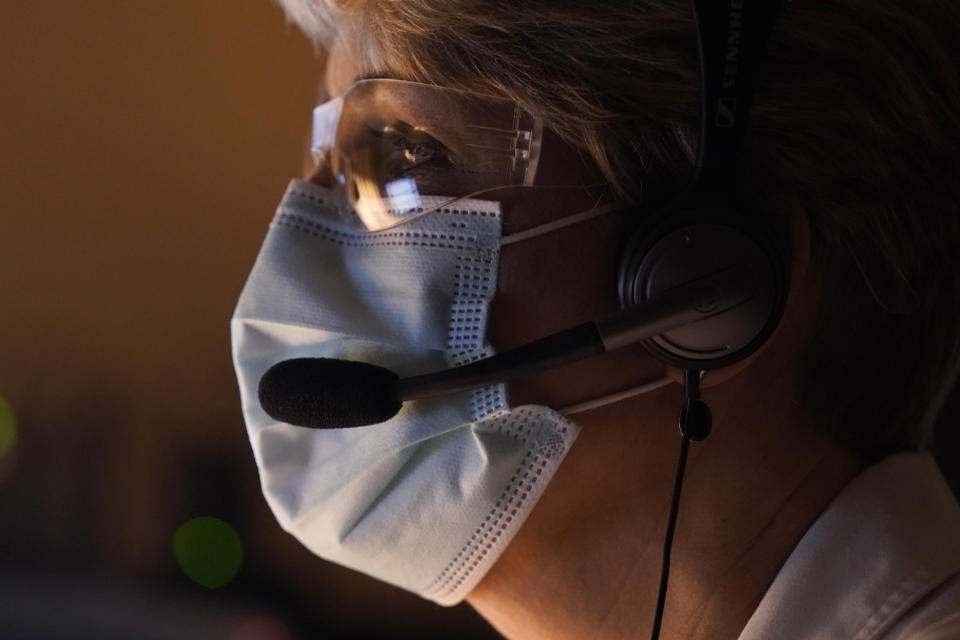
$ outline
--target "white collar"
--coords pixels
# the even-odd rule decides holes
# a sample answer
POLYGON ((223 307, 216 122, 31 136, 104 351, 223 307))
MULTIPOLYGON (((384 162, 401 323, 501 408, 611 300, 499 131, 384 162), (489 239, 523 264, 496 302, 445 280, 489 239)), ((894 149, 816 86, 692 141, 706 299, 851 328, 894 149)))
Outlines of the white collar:
POLYGON ((818 639, 869 640, 881 637, 917 602, 953 576, 960 575, 960 508, 929 452, 896 454, 867 469, 844 488, 804 535, 779 572, 738 640, 797 640, 818 639))

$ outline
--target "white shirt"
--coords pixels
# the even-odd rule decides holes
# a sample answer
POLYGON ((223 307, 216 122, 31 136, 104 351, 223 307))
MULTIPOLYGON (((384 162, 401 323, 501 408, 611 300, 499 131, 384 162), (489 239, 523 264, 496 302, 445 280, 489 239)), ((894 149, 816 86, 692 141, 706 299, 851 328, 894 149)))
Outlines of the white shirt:
POLYGON ((738 640, 960 640, 960 507, 929 453, 900 453, 887 458, 863 472, 844 488, 805 534, 778 573, 738 640))

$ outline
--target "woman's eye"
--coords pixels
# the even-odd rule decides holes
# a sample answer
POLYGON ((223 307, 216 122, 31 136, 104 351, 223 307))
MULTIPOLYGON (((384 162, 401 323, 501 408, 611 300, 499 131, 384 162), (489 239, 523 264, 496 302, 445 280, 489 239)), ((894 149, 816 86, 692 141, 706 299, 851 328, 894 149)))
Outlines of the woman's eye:
POLYGON ((440 151, 435 145, 429 145, 401 138, 394 143, 405 160, 412 165, 419 165, 435 158, 440 151))
POLYGON ((388 176, 395 179, 415 174, 420 175, 451 167, 451 157, 444 145, 424 131, 404 123, 396 123, 375 129, 371 128, 370 133, 379 140, 380 156, 379 164, 388 176))
POLYGON ((402 132, 395 131, 387 134, 387 139, 392 148, 391 155, 394 159, 395 169, 399 171, 408 171, 445 158, 446 156, 443 145, 434 139, 423 134, 408 135, 402 132))

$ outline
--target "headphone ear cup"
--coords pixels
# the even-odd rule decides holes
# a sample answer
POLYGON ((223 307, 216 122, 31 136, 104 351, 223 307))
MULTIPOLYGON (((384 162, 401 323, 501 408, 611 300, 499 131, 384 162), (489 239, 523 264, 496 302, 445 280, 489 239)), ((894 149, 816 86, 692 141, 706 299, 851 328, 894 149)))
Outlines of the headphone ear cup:
POLYGON ((622 256, 619 271, 619 294, 621 306, 625 308, 649 300, 670 289, 734 267, 744 267, 755 276, 755 293, 749 300, 698 322, 676 328, 644 341, 646 349, 666 363, 685 369, 705 370, 725 366, 741 360, 757 349, 773 331, 782 314, 785 298, 785 281, 782 257, 772 238, 726 210, 693 209, 672 212, 657 225, 641 227, 631 237, 622 256))

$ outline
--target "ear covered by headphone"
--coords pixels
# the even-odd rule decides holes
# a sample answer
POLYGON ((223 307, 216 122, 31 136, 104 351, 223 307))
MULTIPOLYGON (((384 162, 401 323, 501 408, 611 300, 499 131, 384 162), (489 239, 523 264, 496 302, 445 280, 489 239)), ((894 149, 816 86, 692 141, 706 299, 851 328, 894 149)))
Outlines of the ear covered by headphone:
POLYGON ((726 208, 701 207, 672 209, 650 225, 644 225, 633 233, 623 252, 619 269, 618 286, 621 306, 625 308, 649 300, 670 289, 739 266, 753 277, 754 295, 743 303, 698 322, 670 330, 643 342, 647 350, 664 362, 683 369, 706 370, 725 366, 743 359, 756 350, 772 333, 781 317, 785 301, 785 279, 781 252, 769 236, 743 217, 726 208))
POLYGON ((755 3, 749 10, 737 11, 737 0, 730 3, 707 0, 694 0, 699 35, 701 78, 700 141, 694 181, 686 196, 656 214, 641 214, 647 221, 634 230, 622 250, 617 283, 621 307, 626 308, 652 298, 669 289, 741 265, 753 278, 754 295, 744 303, 695 323, 677 328, 643 341, 645 348, 660 360, 683 369, 704 370, 730 365, 750 355, 771 335, 782 315, 786 294, 786 276, 782 251, 768 225, 740 211, 735 193, 739 152, 745 129, 762 48, 779 10, 779 1, 755 3))

